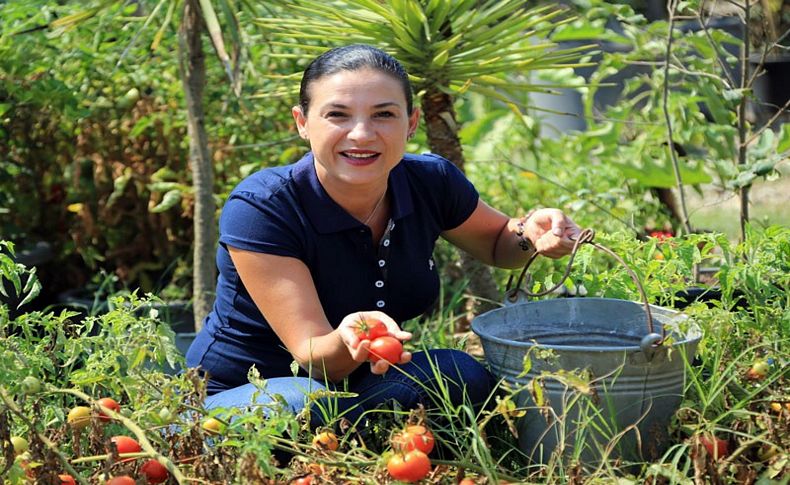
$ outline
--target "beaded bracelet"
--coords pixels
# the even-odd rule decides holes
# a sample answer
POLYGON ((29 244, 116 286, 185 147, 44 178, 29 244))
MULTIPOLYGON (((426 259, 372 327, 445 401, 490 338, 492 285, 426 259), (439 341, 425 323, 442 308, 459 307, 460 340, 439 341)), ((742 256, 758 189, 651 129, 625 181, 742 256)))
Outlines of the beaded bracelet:
POLYGON ((528 251, 535 250, 535 248, 531 241, 524 235, 525 229, 525 224, 533 214, 535 212, 535 208, 525 215, 521 217, 517 223, 516 235, 519 239, 518 243, 520 247, 523 251, 528 251))

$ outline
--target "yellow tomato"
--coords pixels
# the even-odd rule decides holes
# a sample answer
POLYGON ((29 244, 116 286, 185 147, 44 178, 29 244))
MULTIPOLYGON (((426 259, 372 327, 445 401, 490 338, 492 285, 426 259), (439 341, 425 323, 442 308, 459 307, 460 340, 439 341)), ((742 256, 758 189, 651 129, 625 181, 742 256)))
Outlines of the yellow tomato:
POLYGON ((91 413, 91 409, 85 406, 76 406, 69 411, 67 418, 67 422, 75 429, 81 429, 86 427, 90 423, 91 413))
POLYGON ((331 451, 337 450, 339 445, 337 436, 331 432, 326 431, 317 434, 312 441, 313 446, 320 449, 331 451))
POLYGON ((222 423, 218 420, 214 418, 209 418, 202 422, 202 428, 207 432, 211 434, 219 434, 222 426, 222 423))

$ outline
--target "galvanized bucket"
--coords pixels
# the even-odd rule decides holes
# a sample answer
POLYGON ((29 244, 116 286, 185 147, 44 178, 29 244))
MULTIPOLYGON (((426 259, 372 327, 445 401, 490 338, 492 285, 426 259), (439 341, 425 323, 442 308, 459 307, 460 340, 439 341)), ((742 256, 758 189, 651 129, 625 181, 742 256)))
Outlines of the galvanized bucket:
POLYGON ((472 322, 472 330, 480 337, 489 369, 517 390, 516 404, 527 411, 517 421, 519 446, 534 462, 547 463, 553 453, 591 465, 618 458, 632 462, 652 461, 660 457, 669 445, 667 426, 682 400, 686 363, 693 359, 702 332, 693 322, 677 311, 632 301, 601 298, 556 298, 515 303, 478 315, 472 322))

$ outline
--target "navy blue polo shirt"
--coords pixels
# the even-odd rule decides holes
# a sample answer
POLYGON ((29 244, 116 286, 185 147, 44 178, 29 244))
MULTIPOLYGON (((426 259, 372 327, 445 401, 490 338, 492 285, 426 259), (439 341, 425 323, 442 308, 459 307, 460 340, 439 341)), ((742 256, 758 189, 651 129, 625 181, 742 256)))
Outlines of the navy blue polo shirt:
POLYGON ((199 366, 210 375, 209 394, 247 384, 247 371, 254 364, 263 378, 291 376, 292 357, 260 312, 241 281, 230 257, 227 247, 297 258, 308 267, 328 321, 336 327, 346 315, 360 311, 381 310, 399 322, 419 316, 436 300, 439 292, 439 277, 433 259, 434 246, 441 232, 457 227, 469 217, 476 207, 479 196, 475 188, 451 162, 433 154, 417 155, 407 154, 389 174, 388 187, 391 204, 391 217, 381 243, 374 243, 370 229, 348 213, 329 196, 318 180, 312 153, 291 165, 264 169, 247 177, 232 191, 222 211, 217 262, 219 272, 215 304, 201 331, 187 353, 187 364, 191 367, 199 366))

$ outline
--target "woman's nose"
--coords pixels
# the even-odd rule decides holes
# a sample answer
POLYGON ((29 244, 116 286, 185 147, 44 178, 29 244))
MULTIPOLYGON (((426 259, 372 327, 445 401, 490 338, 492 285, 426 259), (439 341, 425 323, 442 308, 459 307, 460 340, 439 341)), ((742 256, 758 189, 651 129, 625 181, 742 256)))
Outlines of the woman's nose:
POLYGON ((354 122, 348 135, 350 139, 358 141, 363 141, 373 139, 375 136, 375 132, 371 123, 367 120, 359 120, 354 122))

